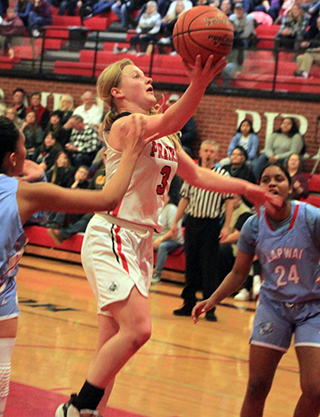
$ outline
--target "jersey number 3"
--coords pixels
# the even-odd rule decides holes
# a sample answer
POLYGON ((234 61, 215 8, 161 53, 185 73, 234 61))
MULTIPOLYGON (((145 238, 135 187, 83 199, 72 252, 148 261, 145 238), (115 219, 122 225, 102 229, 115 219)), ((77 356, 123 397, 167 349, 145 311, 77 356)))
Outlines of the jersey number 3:
POLYGON ((161 171, 162 176, 163 176, 161 184, 160 183, 157 187, 157 194, 159 195, 163 195, 167 186, 171 171, 171 167, 169 166, 164 166, 161 171))

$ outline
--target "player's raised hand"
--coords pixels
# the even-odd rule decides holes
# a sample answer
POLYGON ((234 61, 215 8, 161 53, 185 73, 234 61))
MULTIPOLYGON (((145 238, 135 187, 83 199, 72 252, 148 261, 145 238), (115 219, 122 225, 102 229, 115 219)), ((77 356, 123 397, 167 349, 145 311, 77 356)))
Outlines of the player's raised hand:
POLYGON ((192 82, 196 82, 202 84, 206 86, 213 80, 215 76, 219 74, 227 64, 226 60, 225 62, 226 57, 221 57, 218 61, 214 63, 214 55, 210 55, 207 60, 205 65, 202 66, 201 55, 197 55, 194 67, 185 61, 183 61, 186 73, 192 82))

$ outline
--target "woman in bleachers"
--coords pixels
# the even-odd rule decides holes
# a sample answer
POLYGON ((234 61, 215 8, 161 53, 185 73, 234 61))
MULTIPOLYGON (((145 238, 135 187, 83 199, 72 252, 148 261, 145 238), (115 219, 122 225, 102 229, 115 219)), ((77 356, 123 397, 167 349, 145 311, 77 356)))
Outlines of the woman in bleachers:
POLYGON ((74 98, 69 94, 65 94, 61 96, 59 108, 57 110, 60 114, 61 124, 63 125, 69 120, 73 113, 74 109, 74 98))
POLYGON ((306 13, 304 11, 300 4, 296 2, 293 4, 292 8, 288 14, 283 20, 281 26, 277 35, 276 36, 274 44, 275 54, 277 54, 280 48, 283 47, 288 50, 297 51, 299 50, 300 44, 303 39, 309 19, 309 15, 306 13))
POLYGON ((53 165, 46 173, 47 181, 63 187, 66 187, 69 182, 74 175, 76 170, 76 168, 72 166, 70 160, 66 151, 60 150, 57 155, 55 161, 53 165))
POLYGON ((247 160, 251 163, 255 162, 258 156, 259 146, 259 139, 253 129, 253 125, 251 119, 245 118, 240 124, 235 135, 232 139, 228 149, 228 157, 230 158, 232 151, 238 146, 242 146, 246 151, 248 156, 247 160))
POLYGON ((30 29, 33 36, 36 37, 40 36, 39 29, 45 26, 52 24, 52 16, 50 7, 50 3, 46 0, 32 0, 32 5, 28 20, 28 25, 30 29))
POLYGON ((32 159, 35 150, 43 141, 43 131, 41 127, 37 125, 36 117, 36 113, 33 109, 27 112, 26 118, 21 127, 21 130, 25 136, 25 146, 27 150, 27 159, 32 159))
POLYGON ((307 198, 309 193, 308 190, 308 181, 306 176, 303 170, 303 165, 301 156, 297 154, 291 154, 288 159, 285 166, 291 178, 292 187, 292 191, 291 198, 296 200, 300 200, 302 198, 307 198))
POLYGON ((156 1, 148 1, 146 12, 141 15, 137 28, 137 34, 131 37, 130 42, 130 47, 129 51, 136 52, 136 45, 140 44, 140 49, 142 53, 146 52, 149 55, 152 51, 153 45, 157 40, 161 25, 161 17, 157 10, 157 5, 156 1))
POLYGON ((282 121, 279 129, 275 131, 267 138, 264 150, 259 157, 257 161, 253 166, 253 170, 256 178, 259 178, 264 166, 269 162, 273 162, 277 161, 283 164, 290 155, 294 153, 299 155, 303 152, 304 142, 301 134, 300 134, 298 125, 294 117, 285 117, 282 121))
POLYGON ((55 136, 59 144, 64 147, 64 146, 69 140, 71 132, 71 130, 64 129, 61 123, 61 113, 58 109, 51 114, 49 123, 46 129, 44 134, 45 136, 50 132, 52 132, 55 136))
POLYGON ((58 143, 56 138, 52 132, 48 132, 43 142, 35 151, 34 155, 33 160, 40 165, 43 169, 45 171, 49 170, 53 165, 58 153, 62 148, 60 144, 58 143))

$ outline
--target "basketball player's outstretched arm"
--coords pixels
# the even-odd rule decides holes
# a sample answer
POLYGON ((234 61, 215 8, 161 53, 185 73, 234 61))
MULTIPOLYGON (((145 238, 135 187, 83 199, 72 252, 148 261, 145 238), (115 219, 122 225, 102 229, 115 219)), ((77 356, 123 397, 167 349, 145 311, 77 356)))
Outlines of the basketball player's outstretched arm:
POLYGON ((60 211, 64 212, 81 213, 113 210, 119 203, 123 197, 130 182, 137 158, 147 143, 155 138, 151 137, 145 139, 145 121, 141 118, 133 115, 129 117, 130 123, 130 128, 128 132, 123 125, 120 130, 120 139, 123 151, 121 161, 117 171, 108 183, 103 190, 85 190, 77 189, 73 190, 60 187, 53 184, 43 183, 31 183, 20 182, 18 187, 17 198, 20 216, 23 223, 34 213, 40 210, 60 211))

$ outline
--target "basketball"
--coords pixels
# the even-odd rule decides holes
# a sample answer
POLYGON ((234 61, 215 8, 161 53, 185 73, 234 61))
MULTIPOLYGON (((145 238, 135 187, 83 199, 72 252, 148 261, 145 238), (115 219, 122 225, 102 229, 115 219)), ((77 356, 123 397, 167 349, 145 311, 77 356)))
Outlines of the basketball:
POLYGON ((234 29, 232 24, 224 13, 216 7, 206 6, 196 6, 185 12, 177 21, 174 27, 173 34, 173 40, 174 46, 178 54, 187 62, 191 64, 195 63, 196 56, 200 54, 202 58, 202 63, 204 65, 210 55, 214 55, 214 62, 218 61, 222 56, 227 56, 231 49, 233 44, 234 33, 234 29))

